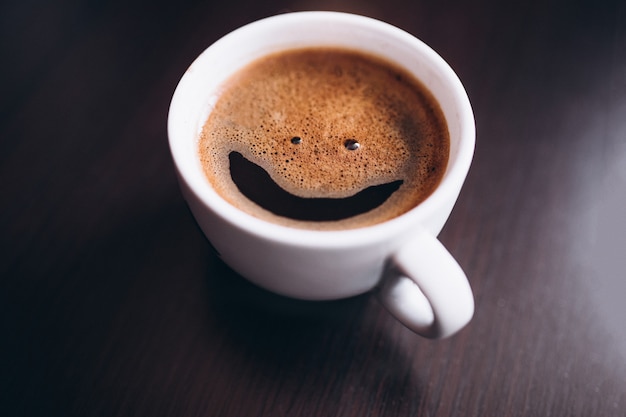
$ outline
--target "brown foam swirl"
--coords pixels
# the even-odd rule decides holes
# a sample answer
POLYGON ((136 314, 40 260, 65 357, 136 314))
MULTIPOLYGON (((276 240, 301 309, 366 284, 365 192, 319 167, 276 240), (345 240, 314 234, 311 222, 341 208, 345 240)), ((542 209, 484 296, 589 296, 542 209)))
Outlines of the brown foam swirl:
MULTIPOLYGON (((228 155, 237 152, 264 169, 278 186, 296 196, 306 198, 347 198, 371 186, 400 181, 404 183, 383 205, 359 217, 365 218, 361 225, 379 222, 406 212, 428 196, 439 182, 447 164, 449 141, 445 122, 437 104, 428 91, 406 73, 376 58, 351 51, 335 49, 303 49, 271 55, 255 62, 229 80, 204 126, 199 143, 200 156, 209 181, 226 200, 256 216, 276 221, 275 216, 254 205, 239 193, 230 176, 228 155)), ((346 222, 354 225, 354 219, 346 222)))

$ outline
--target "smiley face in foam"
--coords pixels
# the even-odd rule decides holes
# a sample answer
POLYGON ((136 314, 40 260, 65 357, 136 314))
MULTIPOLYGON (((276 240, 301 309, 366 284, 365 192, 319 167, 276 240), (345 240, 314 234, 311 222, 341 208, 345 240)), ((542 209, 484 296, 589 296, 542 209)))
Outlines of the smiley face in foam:
MULTIPOLYGON (((252 198, 261 208, 252 207, 250 194, 257 190, 270 201, 282 199, 268 190, 272 185, 266 180, 255 182, 265 174, 278 189, 294 197, 305 200, 302 204, 314 207, 317 199, 329 205, 332 199, 344 205, 354 196, 361 196, 358 204, 364 208, 332 219, 337 220, 344 217, 362 217, 367 225, 396 216, 415 206, 435 188, 445 169, 448 156, 448 132, 441 112, 427 90, 403 71, 376 58, 351 51, 332 49, 303 49, 273 55, 251 64, 229 81, 205 124, 200 140, 200 154, 206 174, 218 193, 235 205, 259 217, 264 217, 263 208, 267 206, 252 198), (379 190, 376 197, 367 194, 368 190, 379 190)), ((302 220, 296 213, 302 209, 294 209, 292 216, 269 208, 275 214, 302 220)), ((280 202, 279 206, 296 203, 280 202)))

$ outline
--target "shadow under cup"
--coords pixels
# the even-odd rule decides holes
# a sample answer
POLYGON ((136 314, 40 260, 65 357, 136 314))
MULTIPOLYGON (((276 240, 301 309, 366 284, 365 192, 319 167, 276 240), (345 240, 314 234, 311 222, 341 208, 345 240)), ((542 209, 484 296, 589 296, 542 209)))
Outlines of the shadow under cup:
MULTIPOLYGON (((260 286, 283 295, 307 300, 324 300, 348 297, 371 290, 379 284, 383 276, 387 277, 390 262, 394 263, 394 256, 418 235, 435 241, 452 209, 468 171, 473 155, 475 136, 474 120, 470 104, 461 82, 444 60, 424 43, 404 31, 371 18, 336 12, 299 12, 275 16, 246 25, 223 37, 208 48, 196 59, 183 76, 172 99, 168 121, 168 132, 171 150, 183 194, 197 222, 225 262, 238 273, 260 286), (439 186, 427 199, 409 212, 383 223, 363 228, 338 231, 316 231, 290 228, 260 220, 230 205, 215 192, 206 178, 198 154, 198 136, 220 92, 220 88, 229 77, 248 64, 268 54, 290 49, 307 47, 341 47, 379 56, 398 65, 411 73, 427 87, 439 103, 447 123, 450 139, 450 153, 446 171, 439 186)), ((439 310, 435 305, 437 296, 423 291, 434 312, 434 323, 425 323, 426 327, 437 327, 439 310)), ((471 311, 465 321, 470 319, 474 308, 471 298, 471 311)), ((429 331, 437 336, 448 332, 429 331)))

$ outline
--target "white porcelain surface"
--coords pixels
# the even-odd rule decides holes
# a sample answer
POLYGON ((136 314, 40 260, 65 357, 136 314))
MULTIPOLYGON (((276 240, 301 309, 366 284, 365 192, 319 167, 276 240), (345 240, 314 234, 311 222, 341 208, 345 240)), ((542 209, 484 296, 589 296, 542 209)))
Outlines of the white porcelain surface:
POLYGON ((468 171, 474 151, 475 131, 472 109, 464 89, 454 72, 433 50, 411 35, 385 23, 364 17, 334 12, 301 12, 275 16, 245 26, 225 36, 202 53, 182 77, 171 103, 168 124, 170 146, 184 196, 201 228, 227 264, 254 283, 277 293, 302 299, 317 300, 342 298, 369 291, 386 279, 379 296, 390 312, 415 331, 428 337, 443 337, 455 333, 471 319, 474 305, 471 290, 463 271, 436 238, 452 209, 468 171), (447 121, 451 140, 450 160, 441 185, 427 200, 406 214, 385 223, 365 228, 343 231, 313 231, 288 228, 260 220, 231 206, 214 191, 204 176, 198 156, 198 134, 219 92, 219 87, 233 72, 264 54, 284 49, 314 45, 344 46, 378 54, 401 65, 423 81, 439 101, 447 121))

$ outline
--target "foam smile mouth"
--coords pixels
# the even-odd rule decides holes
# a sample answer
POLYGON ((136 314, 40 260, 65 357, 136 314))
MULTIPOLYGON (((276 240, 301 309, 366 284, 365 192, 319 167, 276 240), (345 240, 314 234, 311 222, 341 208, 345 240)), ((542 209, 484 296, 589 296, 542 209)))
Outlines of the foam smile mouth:
POLYGON ((229 155, 231 176, 233 181, 243 195, 261 207, 277 215, 303 221, 334 221, 348 218, 365 213, 376 208, 381 205, 399 188, 403 181, 399 180, 384 184, 369 187, 349 197, 343 198, 305 198, 293 195, 277 185, 264 169, 237 152, 231 152, 229 155))

